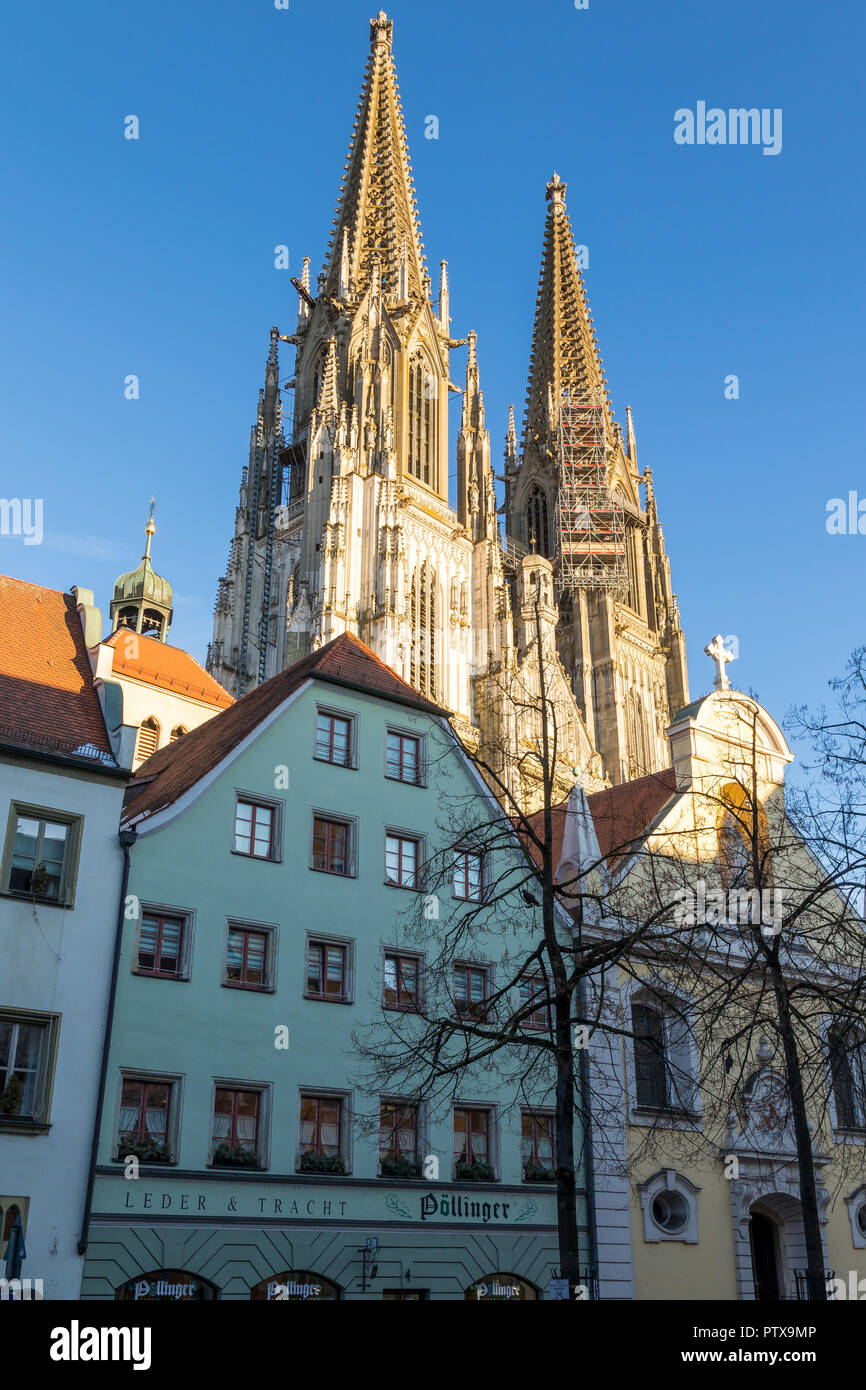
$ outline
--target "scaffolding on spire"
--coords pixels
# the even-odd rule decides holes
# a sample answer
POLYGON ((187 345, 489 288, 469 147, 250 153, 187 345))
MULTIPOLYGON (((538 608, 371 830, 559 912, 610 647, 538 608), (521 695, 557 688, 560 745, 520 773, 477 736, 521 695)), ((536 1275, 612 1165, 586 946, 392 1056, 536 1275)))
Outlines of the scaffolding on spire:
POLYGON ((610 488, 603 388, 580 391, 565 389, 561 393, 559 415, 559 482, 556 507, 556 524, 559 586, 563 592, 583 588, 622 594, 627 588, 628 572, 624 507, 610 488))

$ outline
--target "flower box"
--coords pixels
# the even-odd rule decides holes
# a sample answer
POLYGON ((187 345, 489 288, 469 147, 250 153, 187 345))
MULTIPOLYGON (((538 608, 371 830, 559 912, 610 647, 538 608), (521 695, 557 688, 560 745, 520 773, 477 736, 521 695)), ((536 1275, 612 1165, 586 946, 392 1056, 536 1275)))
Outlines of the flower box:
POLYGON ((523 1180, 527 1182, 537 1182, 554 1183, 556 1180, 556 1173, 554 1169, 548 1168, 533 1161, 530 1161, 524 1164, 523 1173, 523 1180))
POLYGON ((143 1138, 126 1139, 121 1137, 118 1143, 118 1161, 124 1161, 130 1157, 134 1157, 143 1163, 171 1163, 171 1153, 169 1147, 161 1143, 148 1134, 143 1138))
POLYGON ((455 1166, 455 1178, 459 1181, 495 1181, 495 1173, 493 1167, 489 1162, 473 1160, 471 1163, 457 1162, 455 1166))
POLYGON ((421 1164, 416 1160, 410 1159, 402 1155, 387 1154, 380 1160, 380 1172, 383 1177, 396 1178, 417 1178, 421 1176, 421 1164))
POLYGON ((300 1172, 311 1172, 345 1174, 345 1163, 343 1158, 340 1154, 327 1155, 309 1151, 301 1154, 300 1161, 300 1172))
POLYGON ((260 1166, 257 1154, 242 1148, 237 1148, 224 1144, 218 1144, 214 1150, 211 1163, 215 1166, 258 1168, 260 1166))

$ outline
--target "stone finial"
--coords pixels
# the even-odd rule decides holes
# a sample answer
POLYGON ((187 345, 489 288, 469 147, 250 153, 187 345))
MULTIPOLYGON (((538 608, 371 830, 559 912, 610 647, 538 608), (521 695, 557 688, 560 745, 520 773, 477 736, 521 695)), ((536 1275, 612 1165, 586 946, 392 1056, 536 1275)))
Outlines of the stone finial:
POLYGON ((552 179, 546 184, 546 199, 555 206, 563 205, 564 208, 567 184, 561 180, 557 172, 555 170, 552 179))
POLYGON ((388 19, 384 10, 380 10, 377 16, 370 20, 370 35, 371 49, 383 44, 390 50, 392 46, 393 36, 393 21, 388 19))

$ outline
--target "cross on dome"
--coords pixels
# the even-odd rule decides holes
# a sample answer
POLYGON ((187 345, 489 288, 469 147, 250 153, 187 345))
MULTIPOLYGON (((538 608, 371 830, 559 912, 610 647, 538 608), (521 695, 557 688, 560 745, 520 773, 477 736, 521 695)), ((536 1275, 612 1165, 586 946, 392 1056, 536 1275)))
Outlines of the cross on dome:
POLYGON ((718 633, 704 648, 704 652, 716 663, 716 673, 714 683, 714 689, 730 689, 730 684, 726 670, 726 664, 734 659, 733 654, 726 648, 724 638, 718 633))

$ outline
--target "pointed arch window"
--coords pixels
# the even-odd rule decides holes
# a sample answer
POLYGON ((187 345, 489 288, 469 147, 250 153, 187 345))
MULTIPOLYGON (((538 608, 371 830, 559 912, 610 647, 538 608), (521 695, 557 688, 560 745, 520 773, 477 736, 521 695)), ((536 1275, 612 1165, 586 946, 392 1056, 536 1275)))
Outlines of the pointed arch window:
POLYGON ((642 551, 641 539, 636 528, 631 526, 627 528, 626 539, 626 549, 628 584, 626 598, 627 606, 637 613, 641 613, 640 596, 640 582, 642 551))
POLYGON ((411 683, 416 690, 432 699, 437 698, 438 678, 436 644, 438 612, 438 593, 436 573, 428 560, 414 570, 411 589, 410 616, 412 639, 411 670, 411 683))
POLYGON ((137 737, 135 755, 138 760, 142 761, 150 757, 157 749, 159 743, 160 727, 158 721, 152 716, 143 721, 139 728, 137 737))
POLYGON ((641 694, 632 688, 628 695, 628 738, 630 755, 637 775, 644 775, 650 771, 649 758, 649 741, 646 717, 641 694))
POLYGON ((178 725, 171 730, 170 737, 170 742, 173 743, 185 735, 188 731, 186 727, 181 725, 178 725))
POLYGON ((529 493, 527 503, 527 543, 530 549, 534 548, 536 552, 548 558, 552 558, 548 502, 546 493, 536 484, 529 493))
POLYGON ((421 353, 414 353, 410 360, 409 371, 408 447, 407 461, 409 473, 431 488, 438 488, 437 447, 437 423, 438 381, 421 353))

